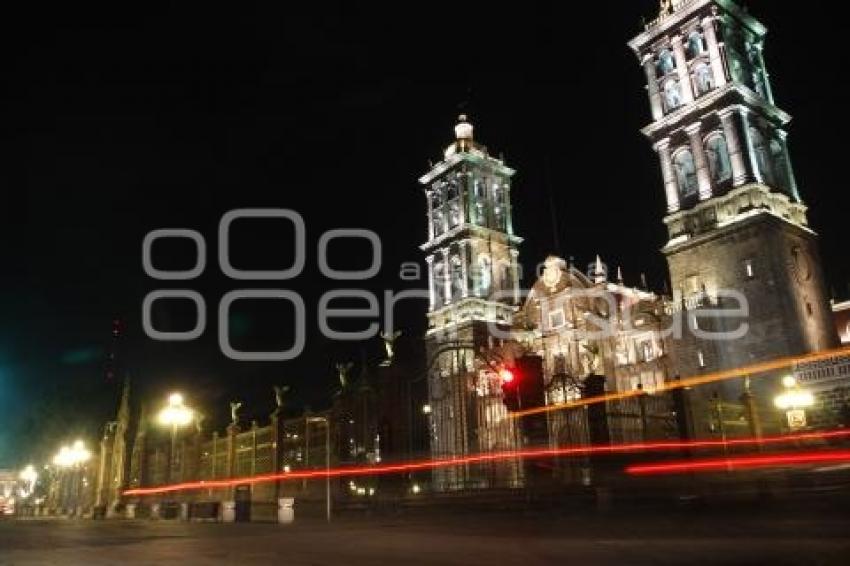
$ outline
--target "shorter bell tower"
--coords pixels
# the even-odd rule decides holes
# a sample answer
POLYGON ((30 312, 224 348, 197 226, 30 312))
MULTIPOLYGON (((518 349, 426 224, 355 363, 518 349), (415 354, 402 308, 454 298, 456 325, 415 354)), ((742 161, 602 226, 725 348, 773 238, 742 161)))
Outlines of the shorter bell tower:
MULTIPOLYGON (((494 379, 492 369, 481 357, 481 352, 500 344, 497 328, 508 332, 520 301, 518 253, 517 247, 522 241, 512 230, 511 181, 515 171, 490 155, 486 147, 475 140, 473 126, 462 114, 454 128, 455 138, 443 152, 443 159, 418 180, 424 186, 427 203, 428 239, 421 247, 428 265, 430 299, 426 342, 429 399, 430 443, 433 457, 460 457, 471 453, 512 449, 516 441, 512 422, 502 401, 501 383, 494 379)), ((513 486, 518 482, 519 467, 513 461, 468 467, 448 468, 435 471, 435 484, 438 489, 457 489, 498 485, 513 486)))

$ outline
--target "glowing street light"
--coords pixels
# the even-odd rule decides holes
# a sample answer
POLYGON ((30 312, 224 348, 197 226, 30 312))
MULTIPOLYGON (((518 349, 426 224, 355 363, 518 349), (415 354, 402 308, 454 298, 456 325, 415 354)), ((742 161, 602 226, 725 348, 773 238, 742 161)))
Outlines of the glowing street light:
POLYGON ((53 457, 53 463, 58 466, 64 468, 69 468, 77 466, 86 462, 91 459, 91 452, 85 446, 82 440, 77 440, 70 446, 62 446, 57 454, 53 457))
POLYGON ((191 423, 194 417, 194 411, 190 408, 184 405, 184 399, 181 394, 176 392, 169 395, 167 405, 158 413, 158 420, 160 424, 171 427, 171 447, 168 470, 168 477, 170 482, 176 451, 176 440, 178 428, 183 427, 191 423))
POLYGON ((168 398, 168 404, 158 413, 158 419, 160 423, 167 426, 178 427, 186 426, 191 423, 194 414, 192 410, 184 405, 184 401, 183 396, 179 393, 171 393, 168 398))
POLYGON ((811 392, 801 389, 794 377, 789 375, 783 378, 782 383, 785 388, 785 392, 779 395, 774 398, 774 404, 778 409, 786 411, 786 416, 788 423, 790 429, 795 430, 806 426, 806 414, 805 409, 814 405, 815 401, 814 397, 811 392))
POLYGON ((62 446, 57 454, 53 457, 53 462, 58 468, 66 470, 73 471, 70 477, 72 494, 73 513, 80 513, 79 505, 81 488, 80 485, 83 481, 82 473, 83 465, 91 459, 91 453, 85 446, 83 440, 77 440, 70 446, 62 446))
POLYGON ((20 487, 20 494, 22 498, 28 498, 34 491, 38 476, 34 466, 31 464, 25 467, 19 474, 19 478, 23 485, 20 487))

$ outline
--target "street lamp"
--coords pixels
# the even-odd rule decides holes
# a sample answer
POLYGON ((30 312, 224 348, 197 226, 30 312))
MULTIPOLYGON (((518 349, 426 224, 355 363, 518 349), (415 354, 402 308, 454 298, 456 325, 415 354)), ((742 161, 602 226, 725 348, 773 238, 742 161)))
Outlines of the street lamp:
POLYGON ((167 405, 158 413, 158 420, 162 425, 171 427, 171 444, 167 478, 168 483, 172 480, 172 470, 175 458, 176 450, 176 440, 178 428, 191 424, 194 413, 189 407, 185 406, 183 396, 179 393, 173 393, 169 395, 167 405))
POLYGON ((57 454, 53 457, 53 463, 58 467, 62 469, 74 471, 74 483, 73 487, 74 505, 75 512, 79 504, 80 483, 82 483, 82 475, 81 471, 84 464, 89 461, 91 457, 91 453, 85 446, 83 440, 77 440, 70 446, 62 446, 57 454))
POLYGON ((806 414, 805 409, 814 405, 815 400, 811 392, 801 389, 793 376, 785 376, 782 381, 786 391, 774 398, 774 404, 778 409, 786 411, 786 416, 789 428, 795 430, 806 426, 806 414))
MULTIPOLYGON (((317 416, 307 417, 307 424, 321 422, 325 424, 326 440, 325 444, 326 460, 326 518, 327 522, 331 522, 331 501, 330 478, 330 424, 327 417, 317 416)), ((309 431, 305 430, 305 436, 309 439, 309 431)))
POLYGON ((38 478, 38 475, 33 465, 31 464, 25 467, 19 474, 19 478, 22 483, 20 490, 20 494, 23 499, 29 497, 34 492, 36 483, 38 478))

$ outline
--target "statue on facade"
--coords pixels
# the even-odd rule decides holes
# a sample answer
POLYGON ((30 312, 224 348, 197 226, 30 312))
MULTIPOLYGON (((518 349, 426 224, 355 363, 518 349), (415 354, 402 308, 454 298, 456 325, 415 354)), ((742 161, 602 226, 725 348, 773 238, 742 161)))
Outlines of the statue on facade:
POLYGON ((586 345, 583 345, 584 352, 582 356, 582 362, 586 375, 595 375, 601 363, 600 347, 596 344, 590 344, 586 345))
POLYGON ((284 396, 291 388, 287 385, 275 385, 273 386, 275 397, 276 407, 278 411, 283 409, 284 402, 284 396))
POLYGON ((672 0, 660 0, 659 13, 661 16, 670 14, 672 11, 672 0))
POLYGON ((203 426, 203 422, 205 418, 205 416, 199 412, 195 412, 195 427, 198 434, 202 433, 203 426))
POLYGON ((238 415, 238 410, 242 407, 242 403, 238 401, 230 401, 231 417, 231 425, 237 425, 239 420, 238 415))
POLYGON ((388 366, 392 364, 394 357, 394 342, 401 336, 402 332, 398 330, 390 334, 384 331, 380 336, 384 342, 384 345, 386 352, 387 359, 380 365, 384 366, 388 366))

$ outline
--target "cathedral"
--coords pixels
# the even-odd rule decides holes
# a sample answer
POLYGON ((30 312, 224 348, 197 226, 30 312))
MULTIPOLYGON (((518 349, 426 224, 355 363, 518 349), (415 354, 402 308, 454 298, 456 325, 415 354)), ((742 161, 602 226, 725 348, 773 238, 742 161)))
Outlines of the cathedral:
MULTIPOLYGON (((791 117, 776 105, 762 54, 766 29, 732 0, 664 0, 658 14, 630 44, 645 73, 651 122, 642 130, 658 157, 667 210, 663 220, 670 237, 661 249, 669 264, 671 296, 624 285, 620 274, 612 276, 599 257, 585 273, 557 257, 546 258, 541 276, 521 291, 517 247, 523 240, 514 233, 511 215, 511 169, 474 138, 473 125, 462 115, 441 161, 420 179, 427 199, 428 239, 421 247, 427 255, 430 296, 427 342, 429 433, 433 457, 448 457, 517 448, 531 441, 520 419, 511 418, 504 402, 502 371, 526 357, 538 358, 543 403, 559 404, 602 392, 645 390, 647 399, 602 404, 603 435, 584 412, 556 411, 546 414, 549 445, 624 442, 660 436, 701 438, 732 434, 724 423, 724 402, 739 411, 750 432, 760 433, 760 425, 753 425, 754 397, 764 404, 775 388, 777 376, 726 382, 689 392, 689 402, 650 394, 669 381, 783 357, 829 349, 838 345, 814 230, 810 226, 791 163, 786 131, 791 117)), ((436 490, 522 485, 528 472, 516 462, 439 469, 434 478, 436 490)), ((586 480, 587 469, 562 469, 561 477, 586 480)))

